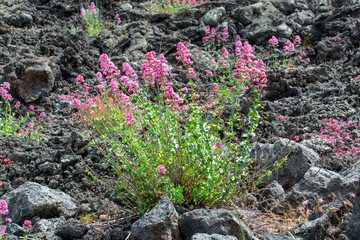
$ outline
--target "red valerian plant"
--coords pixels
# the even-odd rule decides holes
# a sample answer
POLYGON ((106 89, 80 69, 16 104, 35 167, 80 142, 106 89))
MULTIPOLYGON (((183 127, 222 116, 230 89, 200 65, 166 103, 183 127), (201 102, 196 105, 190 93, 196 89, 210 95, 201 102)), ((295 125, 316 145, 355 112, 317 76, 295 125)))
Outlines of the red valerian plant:
POLYGON ((250 165, 251 138, 255 135, 255 130, 261 120, 258 110, 262 107, 261 98, 265 91, 267 79, 263 62, 255 59, 253 47, 247 41, 243 44, 238 36, 233 58, 226 58, 230 66, 227 70, 229 81, 225 82, 225 78, 213 78, 214 84, 211 88, 219 100, 213 114, 213 121, 205 120, 205 110, 199 101, 203 96, 196 92, 198 76, 193 67, 192 55, 184 43, 180 42, 177 46, 178 55, 176 59, 180 62, 181 70, 186 73, 188 80, 187 86, 177 87, 170 81, 174 75, 170 74, 165 57, 152 51, 146 54, 139 77, 127 62, 120 71, 105 53, 100 56, 101 71, 97 74, 99 95, 90 95, 85 81, 82 76, 78 77, 79 94, 71 95, 73 105, 80 110, 76 117, 83 123, 87 133, 98 135, 99 141, 94 138, 93 142, 103 154, 117 176, 115 190, 127 204, 134 204, 143 212, 149 209, 164 195, 168 195, 174 203, 186 205, 192 204, 212 206, 226 202, 232 197, 244 192, 242 185, 250 180, 245 181, 250 165), (240 117, 239 98, 245 98, 252 101, 248 116, 240 117), (234 104, 232 113, 224 115, 225 105, 230 102, 234 104))

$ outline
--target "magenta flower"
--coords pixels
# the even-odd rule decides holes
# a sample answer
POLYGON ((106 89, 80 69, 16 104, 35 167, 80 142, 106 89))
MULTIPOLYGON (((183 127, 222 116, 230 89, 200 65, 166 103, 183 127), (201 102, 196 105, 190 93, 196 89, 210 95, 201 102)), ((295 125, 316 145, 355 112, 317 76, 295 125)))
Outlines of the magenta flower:
POLYGON ((215 148, 222 148, 222 143, 220 142, 216 142, 215 144, 215 148))
POLYGON ((279 114, 279 119, 282 121, 286 119, 286 116, 280 115, 279 114))
POLYGON ((25 227, 32 228, 32 224, 30 220, 25 220, 22 226, 25 227))
POLYGON ((277 47, 278 45, 278 40, 275 36, 271 36, 273 37, 269 40, 269 45, 270 43, 273 47, 277 47))
POLYGON ((121 18, 120 18, 118 13, 116 13, 115 18, 118 24, 122 23, 121 22, 121 18))
POLYGON ((20 129, 18 133, 19 135, 23 135, 25 133, 23 129, 20 129))
POLYGON ((156 169, 156 171, 163 175, 167 174, 166 173, 166 169, 163 165, 159 165, 156 169))
POLYGON ((234 137, 234 139, 232 140, 237 141, 238 139, 238 137, 234 137))
POLYGON ((86 13, 84 9, 85 8, 81 8, 81 13, 84 17, 86 14, 86 13))
POLYGON ((45 113, 43 112, 41 112, 40 115, 40 117, 45 117, 45 113))
POLYGON ((295 135, 297 136, 294 136, 294 140, 297 141, 299 141, 299 136, 295 135))
POLYGON ((5 215, 8 213, 8 205, 6 201, 4 200, 0 200, 0 214, 5 215))
POLYGON ((196 94, 193 94, 192 97, 193 100, 196 100, 197 96, 196 94))
POLYGON ((355 81, 360 81, 360 75, 359 75, 355 77, 354 80, 355 81))
POLYGON ((30 105, 28 111, 29 112, 33 112, 34 110, 34 106, 32 105, 30 105))
POLYGON ((213 89, 214 93, 218 93, 219 91, 219 85, 216 83, 213 84, 213 88, 214 90, 213 89))
POLYGON ((0 229, 0 236, 1 236, 5 235, 6 227, 5 226, 1 226, 0 229))
POLYGON ((15 105, 15 108, 18 109, 19 109, 20 105, 20 102, 18 100, 15 105))
POLYGON ((10 218, 5 218, 6 221, 10 223, 12 223, 12 219, 10 218))

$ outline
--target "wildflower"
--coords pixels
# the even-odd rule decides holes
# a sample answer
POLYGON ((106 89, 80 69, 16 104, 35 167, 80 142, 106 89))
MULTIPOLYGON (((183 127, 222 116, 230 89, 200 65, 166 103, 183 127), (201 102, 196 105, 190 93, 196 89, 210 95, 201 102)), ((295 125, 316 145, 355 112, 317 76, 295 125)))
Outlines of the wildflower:
POLYGON ((238 140, 238 137, 234 137, 233 140, 236 141, 238 140))
POLYGON ((295 37, 294 44, 295 42, 295 47, 299 47, 301 44, 301 40, 300 36, 296 35, 295 37))
POLYGON ((34 106, 32 105, 30 105, 28 111, 29 112, 33 112, 34 110, 34 106))
POLYGON ((280 115, 279 114, 279 119, 282 121, 286 119, 286 116, 280 115))
POLYGON ((20 102, 18 100, 15 105, 15 108, 18 109, 19 109, 20 105, 20 102))
POLYGON ((215 144, 215 148, 222 148, 222 143, 220 142, 216 142, 215 144))
POLYGON ((354 78, 354 81, 360 81, 360 75, 358 75, 358 76, 354 78))
POLYGON ((85 8, 81 8, 81 13, 84 17, 86 14, 86 13, 84 9, 85 8))
POLYGON ((121 22, 121 18, 120 18, 118 13, 116 13, 115 18, 118 24, 122 23, 121 22))
POLYGON ((12 219, 10 218, 5 218, 6 221, 10 223, 12 223, 12 219))
POLYGON ((25 220, 22 226, 25 227, 32 228, 32 224, 30 220, 25 220))
POLYGON ((270 43, 273 47, 277 47, 278 45, 278 40, 275 36, 271 36, 273 37, 269 40, 269 45, 270 43))
POLYGON ((25 133, 23 129, 20 129, 18 133, 19 135, 23 135, 25 133))
POLYGON ((213 88, 214 90, 213 89, 214 93, 218 93, 219 91, 219 85, 216 83, 213 84, 213 88))
POLYGON ((294 136, 295 141, 299 141, 299 136, 295 135, 297 136, 294 136))
POLYGON ((163 175, 167 174, 166 173, 166 169, 163 165, 159 165, 156 169, 156 171, 163 175))
POLYGON ((41 112, 40 115, 40 117, 45 117, 45 113, 43 112, 41 112))
POLYGON ((188 93, 188 88, 187 87, 183 87, 182 90, 183 92, 188 93))
POLYGON ((193 100, 195 100, 197 97, 197 95, 195 94, 192 95, 193 100))
POLYGON ((0 236, 1 236, 5 235, 6 227, 5 226, 1 226, 0 229, 0 236))
POLYGON ((6 201, 4 200, 0 200, 0 214, 5 215, 8 213, 8 205, 6 201))

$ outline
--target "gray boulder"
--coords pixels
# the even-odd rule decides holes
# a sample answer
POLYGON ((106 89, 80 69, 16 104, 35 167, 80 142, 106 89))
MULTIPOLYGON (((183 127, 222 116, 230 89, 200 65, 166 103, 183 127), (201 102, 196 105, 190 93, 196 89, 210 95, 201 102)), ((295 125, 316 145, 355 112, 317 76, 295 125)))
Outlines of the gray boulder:
POLYGON ((302 145, 292 141, 289 144, 289 140, 285 139, 281 139, 272 144, 258 144, 252 152, 251 154, 253 158, 255 158, 257 162, 260 167, 270 166, 271 169, 274 163, 278 162, 289 153, 290 153, 287 160, 278 171, 278 172, 272 175, 268 176, 263 179, 263 184, 266 185, 275 180, 286 190, 293 186, 302 179, 305 173, 318 161, 319 157, 317 153, 310 149, 302 145))
POLYGON ((286 15, 288 15, 294 12, 295 8, 295 1, 293 0, 271 0, 271 1, 280 11, 286 15))
POLYGON ((218 7, 220 8, 215 8, 207 12, 201 19, 205 26, 208 26, 213 27, 217 26, 222 17, 226 14, 225 8, 223 7, 218 7))
POLYGON ((291 202, 294 206, 299 205, 305 201, 309 199, 309 202, 314 204, 315 199, 319 199, 321 196, 325 201, 329 198, 331 193, 339 192, 339 191, 344 189, 344 182, 343 178, 340 174, 331 171, 316 167, 311 167, 306 173, 301 181, 292 188, 287 194, 286 199, 291 202))
POLYGON ((238 239, 255 239, 252 233, 248 228, 243 221, 238 218, 232 211, 224 209, 197 209, 192 211, 184 213, 180 218, 179 223, 180 228, 183 235, 187 240, 194 239, 191 237, 198 233, 215 234, 230 236, 234 236, 238 239))
POLYGON ((232 11, 231 16, 233 19, 239 21, 242 25, 246 26, 252 23, 253 15, 253 7, 251 6, 246 6, 248 7, 238 8, 232 11))
POLYGON ((30 54, 26 54, 22 57, 17 57, 12 60, 4 69, 5 75, 5 80, 11 84, 11 91, 15 91, 18 96, 27 103, 33 102, 39 99, 40 97, 50 93, 50 91, 55 87, 55 82, 61 78, 61 73, 59 69, 59 66, 52 62, 48 58, 42 57, 38 57, 34 55, 30 54))
POLYGON ((151 211, 147 213, 141 218, 134 223, 131 227, 131 238, 135 240, 154 240, 158 239, 175 240, 181 239, 180 232, 178 224, 178 220, 179 216, 175 208, 171 202, 168 197, 163 197, 160 201, 151 211))
POLYGON ((41 219, 33 225, 32 231, 37 233, 40 232, 55 232, 55 230, 59 228, 64 225, 65 225, 66 221, 64 217, 59 217, 61 218, 42 219, 41 219))
POLYGON ((74 211, 77 207, 77 206, 73 198, 66 194, 60 191, 48 188, 37 183, 31 182, 27 182, 22 185, 14 190, 2 196, 1 199, 6 200, 9 206, 9 210, 8 217, 12 219, 14 223, 21 224, 25 219, 30 219, 35 216, 39 216, 41 218, 50 218, 59 217, 61 214, 61 208, 70 211, 74 211))
POLYGON ((227 236, 216 234, 209 234, 201 233, 197 233, 191 237, 191 240, 237 240, 239 239, 234 236, 227 236))

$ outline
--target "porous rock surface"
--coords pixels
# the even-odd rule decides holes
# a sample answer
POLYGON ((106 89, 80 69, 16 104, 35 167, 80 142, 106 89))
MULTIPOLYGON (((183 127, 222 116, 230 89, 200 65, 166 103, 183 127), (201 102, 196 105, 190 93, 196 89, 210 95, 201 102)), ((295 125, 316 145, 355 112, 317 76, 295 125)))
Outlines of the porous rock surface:
MULTIPOLYGON (((41 239, 129 239, 137 225, 131 226, 141 216, 114 203, 119 203, 116 198, 110 198, 109 190, 98 184, 94 184, 84 170, 88 167, 96 170, 97 174, 111 176, 111 172, 72 119, 73 110, 71 102, 50 96, 54 94, 70 94, 76 88, 75 79, 81 73, 91 87, 97 84, 95 75, 99 68, 98 59, 101 53, 107 53, 117 66, 128 61, 135 70, 139 71, 146 52, 153 51, 164 54, 171 69, 177 69, 175 62, 176 45, 179 41, 190 42, 193 48, 201 49, 206 24, 220 30, 226 26, 232 39, 239 33, 243 41, 249 41, 266 64, 271 62, 268 41, 275 34, 282 44, 300 34, 302 38, 311 63, 293 65, 286 69, 268 68, 267 75, 269 79, 263 114, 267 116, 257 133, 258 149, 265 160, 274 155, 274 147, 286 146, 284 138, 292 140, 294 133, 299 136, 301 142, 288 144, 295 151, 289 155, 287 164, 275 175, 265 179, 262 193, 246 196, 253 204, 250 209, 268 207, 281 211, 276 205, 308 206, 314 209, 320 197, 323 201, 323 211, 314 211, 308 222, 289 230, 291 236, 280 236, 252 227, 256 237, 263 239, 288 239, 293 236, 308 239, 357 239, 359 216, 359 195, 356 191, 359 181, 359 162, 321 155, 329 149, 318 138, 324 123, 321 119, 330 118, 359 121, 360 83, 353 80, 355 76, 360 75, 360 23, 360 6, 357 0, 320 1, 316 0, 236 0, 212 1, 174 13, 151 13, 152 1, 126 1, 100 0, 95 2, 101 13, 101 22, 110 22, 98 37, 88 37, 82 26, 80 8, 89 4, 81 1, 55 0, 0 0, 0 65, 7 65, 0 72, 0 82, 9 81, 14 87, 11 94, 22 103, 20 111, 26 113, 29 104, 37 105, 37 114, 44 111, 50 119, 46 131, 50 132, 47 140, 40 142, 8 136, 0 136, 0 147, 13 162, 12 166, 0 165, 1 186, 0 199, 8 198, 11 212, 15 202, 25 198, 11 197, 13 193, 26 195, 30 191, 37 191, 38 205, 29 198, 13 216, 14 222, 7 225, 13 239, 24 234, 26 230, 18 225, 27 217, 35 224, 31 236, 41 239), (109 211, 118 213, 113 220, 105 221, 100 232, 94 223, 85 224, 80 221, 82 214, 108 215, 109 211), (112 23, 117 12, 123 22, 119 26, 112 23), (75 35, 70 34, 71 26, 81 26, 75 35), (267 204, 260 203, 263 198, 272 200, 267 204), (306 133, 312 133, 314 137, 308 140, 306 133), (280 120, 279 115, 287 116, 285 120, 280 120)), ((241 237, 235 229, 227 237, 223 231, 202 231, 214 221, 219 224, 211 230, 226 228, 219 214, 222 210, 187 210, 178 216, 180 227, 182 222, 196 228, 191 230, 191 234, 179 234, 170 220, 163 224, 171 229, 169 239, 231 239, 241 237), (198 212, 199 218, 188 218, 198 212), (206 215, 214 216, 209 223, 206 215)), ((158 218, 167 219, 162 211, 152 211, 158 218)), ((150 236, 151 232, 138 228, 143 236, 150 236)), ((181 84, 183 79, 180 74, 175 80, 181 84)), ((176 211, 167 209, 175 216, 176 211)), ((235 224, 239 221, 230 217, 235 224)))

